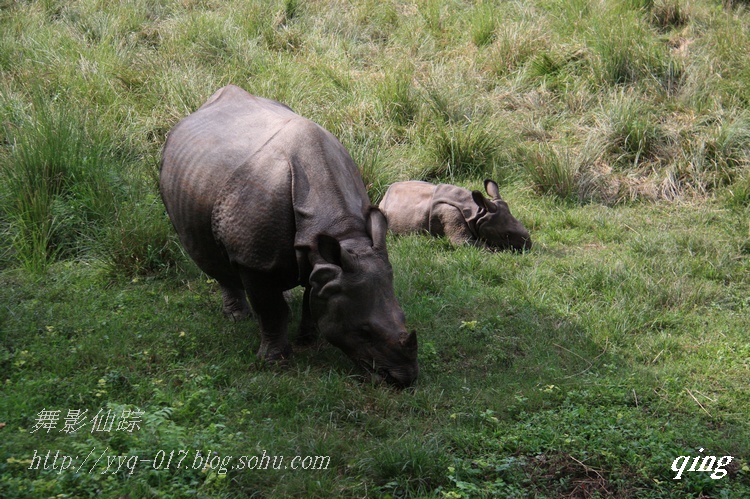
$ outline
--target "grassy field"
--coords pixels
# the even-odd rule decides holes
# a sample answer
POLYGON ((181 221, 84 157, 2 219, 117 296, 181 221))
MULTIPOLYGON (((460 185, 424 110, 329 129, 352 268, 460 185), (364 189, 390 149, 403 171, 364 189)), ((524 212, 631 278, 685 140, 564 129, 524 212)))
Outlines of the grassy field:
MULTIPOLYGON (((233 0, 0 1, 0 496, 5 497, 472 497, 750 497, 750 57, 750 5, 744 1, 683 0, 375 1, 233 0), (387 239, 397 292, 410 328, 418 330, 421 373, 416 387, 401 391, 369 383, 340 351, 325 343, 298 349, 287 367, 257 361, 258 325, 224 319, 218 286, 199 271, 181 251, 157 193, 158 161, 167 130, 228 82, 283 102, 332 131, 351 150, 375 203, 394 180, 423 179, 480 188, 484 177, 496 178, 513 212, 530 230, 535 246, 524 254, 489 253, 421 235, 387 239)), ((301 291, 291 295, 295 322, 300 318, 301 291)))

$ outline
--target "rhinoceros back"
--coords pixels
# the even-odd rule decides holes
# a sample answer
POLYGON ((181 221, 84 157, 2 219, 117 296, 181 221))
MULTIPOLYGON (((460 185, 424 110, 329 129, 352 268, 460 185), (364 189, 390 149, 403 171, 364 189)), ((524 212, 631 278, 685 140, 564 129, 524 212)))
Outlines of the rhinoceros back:
POLYGON ((427 182, 419 181, 405 181, 394 183, 390 186, 379 205, 380 209, 387 218, 389 230, 396 234, 404 234, 421 232, 429 230, 429 218, 435 186, 427 182))
POLYGON ((404 234, 418 232, 428 232, 433 235, 440 236, 446 235, 445 230, 465 226, 467 230, 475 231, 475 220, 479 214, 478 207, 472 200, 471 192, 463 188, 448 184, 440 184, 436 185, 421 181, 405 181, 395 183, 390 186, 379 206, 381 210, 387 218, 389 229, 396 234, 404 234), (448 226, 442 218, 446 213, 445 207, 451 215, 448 226))
POLYGON ((276 274, 285 287, 293 287, 298 280, 297 250, 312 245, 316 234, 323 232, 336 237, 341 233, 364 231, 364 222, 369 203, 365 189, 356 167, 343 147, 331 134, 277 102, 253 96, 238 87, 229 86, 219 90, 197 111, 184 119, 171 131, 164 147, 160 176, 161 194, 173 224, 187 252, 205 272, 221 281, 239 286, 236 267, 276 274))

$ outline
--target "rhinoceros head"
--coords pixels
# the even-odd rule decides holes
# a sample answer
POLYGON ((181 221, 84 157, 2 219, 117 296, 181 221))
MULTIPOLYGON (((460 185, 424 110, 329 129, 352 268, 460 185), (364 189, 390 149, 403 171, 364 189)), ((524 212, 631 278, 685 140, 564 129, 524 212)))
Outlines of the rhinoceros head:
POLYGON ((368 228, 369 237, 341 241, 323 234, 318 237, 316 255, 311 258, 312 270, 309 277, 310 287, 310 308, 320 331, 328 341, 341 349, 356 363, 375 375, 395 385, 404 387, 412 384, 418 375, 417 348, 416 333, 407 331, 403 312, 396 299, 393 286, 393 273, 388 258, 385 244, 386 220, 380 211, 374 208, 369 213, 368 228))
POLYGON ((484 180, 484 186, 491 199, 486 199, 480 191, 472 191, 472 197, 474 201, 480 208, 480 216, 477 220, 476 226, 479 239, 492 248, 496 249, 529 250, 532 244, 529 232, 520 221, 513 217, 506 202, 500 198, 498 186, 493 180, 484 180))

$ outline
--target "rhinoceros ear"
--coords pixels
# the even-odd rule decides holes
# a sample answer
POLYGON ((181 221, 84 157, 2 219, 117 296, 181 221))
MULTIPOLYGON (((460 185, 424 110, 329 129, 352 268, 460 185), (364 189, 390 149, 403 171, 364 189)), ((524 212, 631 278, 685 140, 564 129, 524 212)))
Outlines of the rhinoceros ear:
POLYGON ((343 272, 341 267, 331 264, 319 264, 314 266, 309 278, 312 294, 320 298, 326 299, 336 293, 340 292, 342 288, 341 283, 341 276, 343 272))
POLYGON ((318 236, 317 249, 317 254, 326 262, 342 268, 344 271, 351 271, 357 268, 356 260, 346 249, 342 248, 338 240, 328 235, 322 234, 318 236))
POLYGON ((309 277, 312 293, 316 296, 320 298, 326 299, 335 293, 341 292, 341 277, 343 273, 342 264, 342 249, 338 241, 334 238, 323 234, 318 236, 317 247, 317 252, 320 257, 314 262, 310 262, 314 265, 309 277))
POLYGON ((481 208, 486 210, 489 212, 493 213, 498 209, 491 201, 487 200, 481 192, 475 190, 471 192, 473 201, 481 208))
POLYGON ((484 182, 485 189, 491 199, 500 199, 499 188, 496 182, 490 179, 485 179, 484 182))
POLYGON ((387 220, 381 211, 375 207, 371 207, 368 218, 367 225, 368 232, 373 242, 373 249, 386 249, 387 220))
POLYGON ((342 266, 342 249, 338 240, 331 236, 324 234, 319 234, 317 241, 317 253, 327 262, 338 266, 342 266))

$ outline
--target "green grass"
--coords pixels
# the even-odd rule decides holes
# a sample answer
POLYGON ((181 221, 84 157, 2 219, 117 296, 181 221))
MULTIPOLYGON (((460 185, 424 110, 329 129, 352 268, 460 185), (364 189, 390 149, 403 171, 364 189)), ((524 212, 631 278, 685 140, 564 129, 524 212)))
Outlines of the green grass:
MULTIPOLYGON (((0 497, 150 497, 598 497, 740 497, 750 495, 749 347, 750 231, 749 11, 745 2, 658 0, 615 2, 536 0, 530 2, 394 1, 73 1, 0 2, 0 472, 0 497), (373 202, 396 180, 423 178, 480 189, 485 177, 496 178, 512 211, 531 232, 535 248, 524 254, 489 253, 422 236, 388 238, 397 295, 419 339, 420 378, 415 388, 399 391, 367 382, 341 352, 325 343, 297 350, 287 366, 269 366, 257 360, 258 330, 254 321, 234 323, 221 316, 219 288, 191 263, 180 248, 156 190, 160 149, 171 127, 227 82, 283 102, 337 134, 358 164, 373 202), (149 459, 187 452, 188 468, 154 469, 154 462, 113 473, 29 469, 34 452, 80 456, 92 452, 149 459), (91 419, 101 409, 118 415, 137 408, 144 412, 137 432, 32 432, 42 410, 81 410, 91 419), (327 470, 220 470, 221 458, 264 455, 331 457, 327 470), (670 466, 678 456, 696 456, 734 456, 726 477, 713 481, 708 473, 687 472, 677 481, 670 466), (216 466, 191 465, 209 456, 216 466)), ((292 293, 293 321, 299 321, 300 289, 292 293)))
MULTIPOLYGON (((748 239, 745 210, 729 211, 715 205, 605 207, 564 205, 513 189, 504 194, 535 236, 536 249, 524 255, 487 254, 470 247, 451 248, 445 241, 418 236, 388 239, 398 293, 410 326, 419 330, 421 375, 417 388, 400 392, 362 382, 350 362, 327 343, 299 351, 287 368, 270 367, 256 361, 257 327, 253 322, 233 323, 221 317, 219 289, 188 264, 177 277, 132 279, 112 285, 106 269, 72 263, 54 264, 43 280, 19 271, 5 271, 2 289, 3 354, 3 480, 4 496, 19 497, 29 490, 82 495, 96 488, 116 493, 238 495, 259 491, 266 495, 385 494, 565 494, 583 486, 618 494, 747 493, 750 483, 746 466, 750 442, 747 423, 748 239), (229 471, 225 479, 210 470, 151 471, 139 468, 131 477, 84 474, 57 479, 57 472, 28 470, 34 449, 60 449, 70 454, 108 447, 121 453, 155 455, 159 450, 200 449, 221 455, 330 455, 329 471, 229 471), (87 409, 93 414, 101 408, 139 407, 149 417, 135 433, 30 433, 41 409, 87 409), (696 455, 698 448, 737 459, 726 478, 716 481, 694 472, 675 482, 670 465, 678 455, 696 455)), ((301 296, 295 292, 293 302, 297 319, 301 296)))

